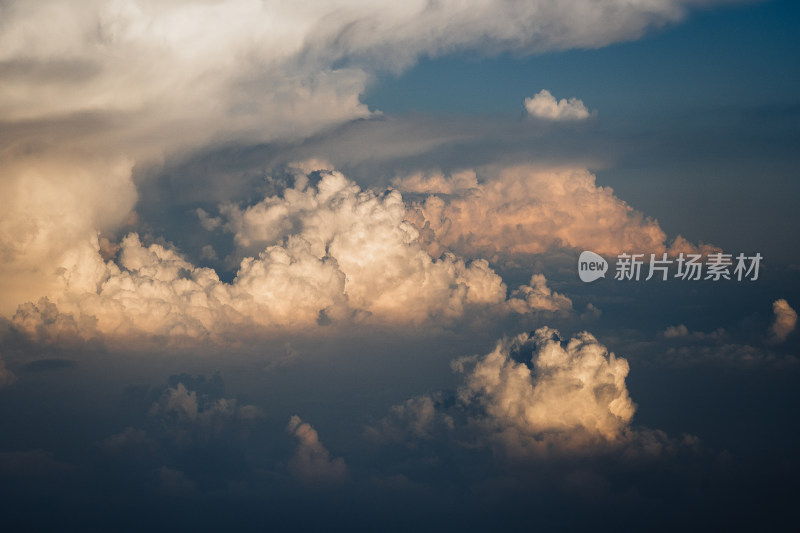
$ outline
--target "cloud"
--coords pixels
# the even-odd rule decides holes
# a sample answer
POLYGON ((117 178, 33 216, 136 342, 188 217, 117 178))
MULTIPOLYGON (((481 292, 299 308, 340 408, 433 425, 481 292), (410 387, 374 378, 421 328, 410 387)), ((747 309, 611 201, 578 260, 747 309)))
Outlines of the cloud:
POLYGON ((723 250, 715 245, 707 243, 700 243, 696 244, 692 243, 680 235, 678 235, 670 244, 667 250, 670 256, 678 257, 681 254, 699 254, 705 259, 709 255, 713 253, 721 253, 723 250))
MULTIPOLYGON (((258 419, 261 415, 260 409, 253 405, 239 405, 236 399, 220 397, 216 394, 206 394, 193 390, 189 390, 181 381, 175 385, 165 389, 158 400, 151 406, 148 415, 159 421, 166 432, 178 446, 184 447, 198 441, 202 442, 216 438, 225 433, 239 432, 258 419)), ((200 384, 205 384, 205 380, 201 379, 200 384)))
POLYGON ((12 385, 17 381, 16 375, 7 368, 3 359, 0 357, 0 388, 12 385))
POLYGON ((433 394, 414 397, 407 400, 404 403, 392 406, 388 415, 380 420, 377 425, 366 427, 364 435, 368 438, 383 443, 391 442, 404 443, 413 448, 416 439, 429 440, 434 438, 434 430, 441 427, 453 430, 454 420, 441 409, 442 399, 440 394, 433 394))
POLYGON ((52 477, 59 477, 70 472, 74 469, 71 465, 56 460, 52 452, 37 449, 14 452, 0 452, 0 471, 3 481, 16 481, 19 485, 28 483, 40 485, 42 481, 52 481, 52 477))
POLYGON ((524 106, 527 112, 530 116, 546 120, 555 121, 566 121, 581 120, 589 118, 590 114, 582 100, 575 98, 557 100, 548 90, 543 90, 535 95, 524 100, 524 106))
MULTIPOLYGON (((5 170, 0 185, 0 194, 7 200, 0 216, 0 268, 3 272, 0 282, 0 312, 10 315, 18 304, 44 296, 51 296, 67 290, 93 290, 97 254, 99 249, 98 232, 110 231, 123 225, 136 201, 136 191, 129 178, 133 162, 125 157, 101 156, 60 149, 55 154, 43 148, 35 149, 21 147, 7 148, 0 145, 0 165, 5 170)), ((44 141, 30 140, 35 145, 44 141)))
POLYGON ((439 171, 425 173, 419 172, 410 175, 395 177, 392 181, 392 185, 401 191, 415 193, 440 194, 452 194, 478 188, 477 174, 473 169, 468 169, 455 172, 448 176, 439 171))
POLYGON ((520 314, 523 314, 535 310, 539 310, 553 312, 566 312, 572 310, 572 301, 567 297, 552 290, 546 286, 546 278, 541 274, 534 274, 530 281, 530 285, 523 285, 512 292, 509 298, 508 305, 520 314))
POLYGON ((785 299, 778 299, 773 304, 773 311, 775 316, 774 321, 769 330, 769 343, 779 343, 785 341, 788 335, 795 329, 797 321, 797 313, 788 303, 785 299))
POLYGON ((660 351, 660 356, 667 365, 684 367, 694 365, 720 364, 735 367, 752 367, 759 366, 789 369, 797 365, 798 359, 793 353, 779 350, 775 345, 784 342, 795 328, 797 320, 796 312, 785 299, 778 299, 772 303, 774 319, 765 336, 759 322, 742 321, 734 327, 728 328, 719 327, 712 331, 693 331, 684 324, 669 326, 659 334, 668 342, 667 349, 660 351))
POLYGON ((196 490, 196 486, 194 482, 187 478, 183 472, 166 467, 162 467, 158 474, 160 490, 171 495, 177 495, 191 493, 196 490))
POLYGON ((478 407, 481 414, 474 417, 473 421, 490 432, 492 441, 511 454, 544 453, 551 447, 574 451, 597 444, 625 441, 635 409, 625 384, 629 368, 627 361, 612 354, 588 332, 581 332, 567 342, 562 341, 557 331, 544 326, 531 335, 525 334, 499 342, 492 352, 482 357, 463 358, 454 362, 454 368, 465 376, 465 383, 459 388, 458 397, 463 405, 478 407))
POLYGON ((530 286, 522 285, 506 301, 507 287, 483 258, 468 263, 450 252, 433 257, 423 247, 418 230, 406 220, 407 208, 399 192, 363 190, 339 172, 324 171, 310 177, 298 172, 294 186, 243 209, 230 203, 221 207, 224 228, 231 233, 240 255, 244 255, 233 283, 222 282, 214 270, 195 266, 175 250, 160 244, 143 245, 138 235, 130 234, 119 243, 118 260, 104 262, 97 251, 86 272, 76 272, 76 276, 92 280, 93 290, 69 289, 56 302, 46 299, 20 306, 13 318, 14 327, 36 339, 65 342, 65 338, 128 337, 141 334, 222 341, 236 331, 249 328, 297 328, 339 322, 389 322, 396 324, 448 323, 466 315, 472 309, 493 309, 498 312, 569 311, 571 300, 549 290, 542 275, 533 276, 530 286))
POLYGON ((348 469, 343 459, 339 457, 331 459, 329 452, 320 441, 317 433, 310 424, 304 422, 297 416, 292 416, 287 427, 288 433, 297 439, 297 445, 293 456, 288 465, 290 473, 303 483, 311 485, 324 485, 334 483, 340 483, 348 477, 348 469))
MULTIPOLYGON (((102 471, 109 470, 126 477, 126 484, 110 483, 101 488, 119 495, 154 491, 179 495, 194 490, 200 491, 217 490, 241 479, 248 467, 250 456, 246 454, 253 432, 261 428, 264 418, 261 409, 226 395, 224 382, 218 373, 209 378, 184 374, 170 376, 167 384, 154 387, 129 386, 123 396, 123 403, 127 409, 122 416, 134 423, 98 442, 96 446, 103 454, 97 467, 102 471)), ((114 424, 121 423, 118 415, 114 424)))
POLYGON ((13 2, 4 9, 5 24, 0 49, 4 78, 10 89, 0 105, 0 114, 12 120, 30 120, 96 110, 119 114, 134 121, 131 134, 143 142, 146 134, 158 133, 158 138, 208 136, 213 123, 217 135, 286 136, 324 124, 366 113, 358 100, 369 73, 386 69, 399 72, 424 55, 434 56, 461 50, 495 53, 507 50, 529 53, 576 47, 595 47, 639 37, 648 27, 682 19, 691 0, 660 0, 640 7, 616 0, 600 8, 585 0, 571 1, 567 10, 553 0, 530 2, 485 1, 465 9, 456 2, 369 5, 347 0, 290 5, 244 1, 156 3, 119 0, 111 2, 91 2, 79 9, 56 2, 13 2), (33 27, 53 37, 45 41, 29 38, 33 27), (229 23, 220 27, 220 18, 229 23), (578 21, 592 19, 589 25, 578 21))
POLYGON ((221 377, 217 374, 208 379, 201 375, 196 377, 186 374, 170 376, 168 384, 150 388, 129 388, 127 400, 131 406, 136 406, 135 414, 142 427, 129 426, 121 431, 106 438, 99 446, 110 455, 154 456, 167 447, 182 454, 189 448, 207 447, 215 443, 230 444, 249 435, 249 429, 263 418, 262 410, 254 405, 245 404, 224 395, 225 387, 221 377))
POLYGON ((433 254, 445 248, 467 255, 503 253, 542 253, 553 247, 591 250, 601 254, 615 255, 625 251, 664 252, 666 236, 656 221, 646 218, 614 194, 611 188, 596 185, 594 176, 585 169, 570 168, 542 169, 528 164, 489 170, 483 183, 451 196, 433 195, 413 204, 407 215, 408 220, 416 227, 433 254))
POLYGON ((784 300, 777 300, 773 306, 776 314, 775 321, 770 328, 770 335, 766 338, 753 332, 749 341, 742 339, 743 328, 729 331, 721 327, 710 332, 692 331, 683 324, 666 328, 660 335, 670 343, 667 349, 662 351, 660 356, 667 364, 677 366, 704 365, 709 363, 736 366, 751 367, 756 365, 773 366, 779 368, 791 368, 799 362, 794 355, 787 353, 780 353, 771 349, 768 345, 780 342, 775 333, 776 326, 784 333, 783 340, 791 332, 793 311, 784 300))
POLYGON ((719 340, 725 337, 726 332, 723 328, 719 328, 709 333, 698 331, 690 332, 684 324, 679 324, 681 325, 667 327, 662 334, 665 339, 677 339, 708 340, 719 340))
POLYGON ((22 368, 25 372, 34 373, 38 373, 71 370, 77 366, 76 361, 68 359, 58 358, 47 358, 45 359, 38 359, 27 363, 22 366, 22 368))
POLYGON ((794 368, 799 361, 795 356, 778 354, 763 347, 746 344, 722 342, 709 345, 701 345, 669 347, 664 353, 665 362, 675 366, 683 367, 697 365, 702 365, 710 363, 736 367, 771 366, 777 368, 794 368))
POLYGON ((5 87, 0 102, 0 165, 5 170, 0 192, 5 201, 0 223, 1 313, 11 315, 19 303, 72 290, 93 290, 95 261, 97 233, 119 231, 138 199, 130 169, 210 145, 300 140, 337 124, 374 115, 359 99, 370 80, 384 71, 400 72, 421 58, 463 51, 493 54, 508 51, 523 53, 593 47, 637 38, 652 27, 680 21, 696 0, 658 0, 639 6, 623 0, 598 4, 587 0, 526 2, 484 1, 465 9, 460 2, 370 4, 349 0, 295 4, 244 0, 159 2, 127 0, 90 0, 77 5, 48 0, 39 2, 4 1, 0 34, 0 73, 5 87))
POLYGON ((150 438, 145 430, 135 428, 128 426, 121 432, 110 436, 103 440, 101 447, 104 452, 112 456, 125 457, 139 457, 153 455, 157 452, 158 445, 155 440, 150 438))
POLYGON ((660 431, 631 426, 636 407, 630 396, 625 382, 629 369, 627 361, 610 352, 588 332, 580 332, 567 341, 553 328, 543 327, 535 331, 500 340, 489 354, 457 358, 450 366, 464 378, 454 396, 439 392, 415 397, 391 408, 387 416, 365 430, 364 436, 379 443, 404 443, 411 450, 430 440, 461 447, 490 449, 499 460, 515 462, 545 458, 601 455, 611 453, 631 459, 656 456, 674 451, 681 444, 660 431))
POLYGON ((688 329, 685 325, 681 324, 682 325, 668 327, 663 333, 664 338, 674 338, 687 337, 689 334, 688 329))

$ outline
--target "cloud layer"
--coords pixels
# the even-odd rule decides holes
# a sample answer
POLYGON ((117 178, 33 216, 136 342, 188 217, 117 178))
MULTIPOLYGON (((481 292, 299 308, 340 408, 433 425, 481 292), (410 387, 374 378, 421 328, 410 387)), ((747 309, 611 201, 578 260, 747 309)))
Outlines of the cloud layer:
POLYGON ((78 5, 49 0, 38 2, 5 1, 0 8, 0 77, 4 82, 0 101, 0 165, 4 169, 0 189, 7 206, 0 215, 1 312, 8 315, 22 302, 88 281, 64 276, 91 263, 95 234, 121 228, 135 204, 137 195, 129 173, 134 164, 158 161, 167 156, 216 143, 297 140, 330 126, 371 115, 359 99, 371 77, 383 71, 400 72, 421 57, 441 55, 461 50, 495 53, 512 50, 523 54, 577 47, 595 47, 639 37, 649 28, 681 20, 697 0, 656 0, 641 6, 622 0, 598 4, 589 0, 519 2, 488 0, 465 7, 458 1, 368 4, 355 0, 293 4, 247 0, 156 2, 149 0, 89 0, 78 5))
POLYGON ((21 305, 13 317, 14 326, 35 338, 57 340, 69 335, 86 338, 98 335, 121 337, 142 334, 175 337, 218 339, 251 325, 267 328, 302 328, 333 323, 388 322, 395 324, 446 324, 474 310, 490 308, 497 312, 569 311, 571 300, 549 289, 543 276, 535 274, 530 284, 519 287, 507 298, 507 287, 484 259, 466 262, 450 252, 433 257, 423 248, 418 231, 405 220, 406 208, 399 191, 367 192, 338 172, 326 171, 310 176, 298 172, 293 187, 244 209, 231 205, 221 206, 222 217, 206 227, 223 227, 232 233, 243 257, 233 283, 223 283, 214 270, 193 265, 178 252, 162 244, 143 245, 138 235, 130 234, 120 242, 116 261, 103 261, 97 239, 92 243, 94 250, 82 266, 67 273, 67 288, 52 299, 21 305))
MULTIPOLYGON (((208 134, 195 126, 219 119, 217 133, 286 135, 289 125, 304 129, 366 112, 358 102, 368 71, 405 69, 422 55, 438 55, 458 50, 480 50, 487 54, 510 50, 527 53, 558 49, 595 47, 639 37, 647 28, 680 20, 698 0, 656 0, 640 6, 621 0, 597 4, 589 0, 516 2, 485 0, 466 8, 455 0, 430 4, 419 0, 401 5, 367 4, 355 0, 317 1, 301 5, 243 0, 159 3, 145 0, 91 1, 78 8, 53 1, 4 3, 0 58, 9 89, 0 107, 0 115, 11 120, 31 120, 97 110, 127 117, 144 113, 150 127, 159 123, 161 136, 208 134), (275 126, 264 130, 259 123, 265 119, 275 126), (35 38, 42 33, 54 36, 48 40, 35 38)), ((132 135, 144 135, 147 128, 138 118, 132 135)))

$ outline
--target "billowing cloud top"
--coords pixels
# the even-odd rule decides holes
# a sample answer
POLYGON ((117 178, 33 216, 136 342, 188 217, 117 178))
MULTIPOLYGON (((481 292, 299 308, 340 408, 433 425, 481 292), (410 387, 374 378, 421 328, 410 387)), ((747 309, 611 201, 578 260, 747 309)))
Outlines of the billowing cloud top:
POLYGON ((585 169, 573 168, 540 169, 529 164, 493 170, 483 184, 462 173, 447 179, 435 175, 424 177, 415 176, 395 181, 398 186, 420 192, 428 188, 429 192, 447 191, 449 196, 435 194, 416 204, 407 217, 435 249, 439 245, 465 253, 493 253, 501 251, 515 253, 541 253, 554 246, 588 249, 603 254, 617 254, 627 250, 659 252, 665 249, 665 235, 657 222, 646 218, 613 194, 611 188, 596 186, 594 176, 585 169))
POLYGON ((468 263, 450 252, 431 257, 420 242, 418 230, 405 220, 406 208, 400 192, 388 190, 381 194, 363 189, 336 171, 323 171, 312 182, 306 174, 297 173, 294 186, 245 209, 230 205, 222 206, 225 228, 231 231, 244 256, 233 283, 222 282, 214 270, 193 265, 178 252, 160 244, 144 246, 137 234, 130 234, 121 241, 118 261, 103 261, 97 239, 86 244, 86 256, 63 271, 65 289, 37 302, 21 305, 13 317, 14 326, 36 338, 55 340, 65 335, 127 337, 139 334, 189 338, 217 339, 243 327, 300 328, 337 322, 389 322, 397 324, 444 323, 463 316, 470 308, 491 307, 498 312, 562 311, 571 309, 571 300, 549 289, 543 276, 534 274, 530 286, 522 285, 507 298, 507 287, 483 258, 468 263))
POLYGON ((630 455, 657 455, 671 449, 675 443, 661 431, 631 426, 635 405, 629 395, 625 381, 629 371, 628 361, 611 353, 589 332, 580 332, 570 339, 562 339, 557 330, 544 326, 534 332, 500 340, 490 354, 462 357, 451 362, 453 369, 464 376, 454 398, 442 392, 417 396, 391 408, 389 414, 376 424, 366 428, 365 437, 380 443, 406 443, 410 449, 422 442, 434 439, 453 440, 463 446, 489 448, 505 460, 515 461, 567 455, 588 455, 615 450, 630 455))
POLYGON ((635 411, 624 382, 629 370, 627 361, 610 353, 588 332, 579 333, 564 345, 555 329, 541 328, 532 335, 523 334, 498 344, 494 351, 481 358, 468 358, 457 361, 454 367, 466 374, 466 384, 459 389, 459 398, 463 403, 480 405, 485 414, 479 421, 490 426, 504 443, 520 452, 529 447, 545 449, 549 443, 557 441, 567 448, 579 446, 598 438, 611 442, 622 439, 635 411))

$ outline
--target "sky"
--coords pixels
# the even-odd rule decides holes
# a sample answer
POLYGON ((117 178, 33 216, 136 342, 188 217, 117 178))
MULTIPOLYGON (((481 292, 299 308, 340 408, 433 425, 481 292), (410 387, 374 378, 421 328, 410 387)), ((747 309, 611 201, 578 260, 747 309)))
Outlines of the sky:
POLYGON ((293 2, 238 0, 0 1, 0 514, 10 530, 477 531, 564 530, 791 529, 796 498, 799 353, 800 254, 797 249, 800 135, 800 8, 786 0, 561 0, 385 3, 351 0, 293 2))

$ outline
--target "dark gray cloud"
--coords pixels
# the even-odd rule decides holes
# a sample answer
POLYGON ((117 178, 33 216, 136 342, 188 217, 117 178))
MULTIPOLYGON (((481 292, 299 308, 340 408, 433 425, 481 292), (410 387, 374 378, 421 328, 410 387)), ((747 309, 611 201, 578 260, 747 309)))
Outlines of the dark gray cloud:
POLYGON ((57 371, 73 369, 77 363, 74 360, 54 358, 52 359, 40 359, 27 363, 22 366, 23 371, 37 373, 42 372, 57 371))

